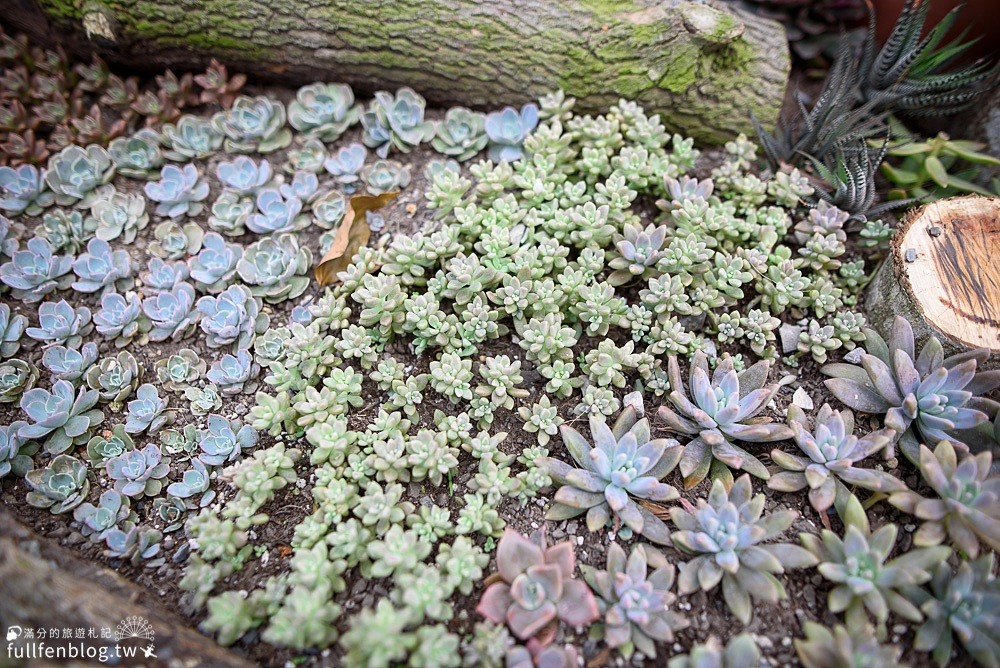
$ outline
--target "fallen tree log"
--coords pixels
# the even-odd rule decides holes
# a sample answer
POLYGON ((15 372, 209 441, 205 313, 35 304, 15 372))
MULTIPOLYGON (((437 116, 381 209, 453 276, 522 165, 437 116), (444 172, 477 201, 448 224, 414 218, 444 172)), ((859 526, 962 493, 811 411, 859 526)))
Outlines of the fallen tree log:
POLYGON ((912 323, 916 339, 920 341, 933 334, 941 340, 947 355, 987 347, 992 353, 985 368, 1000 368, 1000 273, 998 259, 1000 252, 1000 199, 973 195, 937 201, 914 210, 899 225, 888 256, 869 287, 866 305, 869 318, 877 332, 887 335, 895 315, 902 315, 912 323))
POLYGON ((148 0, 12 0, 2 18, 43 43, 80 47, 84 31, 104 58, 129 67, 191 69, 204 67, 212 56, 225 61, 234 68, 283 82, 346 81, 362 93, 410 85, 434 104, 489 108, 526 102, 560 87, 576 98, 582 112, 602 110, 622 97, 639 102, 660 115, 667 128, 706 143, 718 143, 741 132, 752 134, 750 111, 770 127, 778 117, 789 73, 789 51, 782 26, 726 5, 673 0, 629 0, 625 2, 600 2, 593 0, 547 0, 539 3, 516 0, 270 0, 148 0))
MULTIPOLYGON (((115 640, 99 637, 102 629, 114 630, 128 617, 142 617, 152 627, 155 658, 136 654, 142 665, 175 668, 245 668, 256 664, 222 647, 189 627, 185 621, 163 607, 153 592, 147 591, 100 565, 82 560, 66 549, 39 537, 4 510, 0 509, 0 580, 0 628, 7 632, 15 626, 22 630, 3 647, 26 647, 28 643, 52 646, 71 641, 62 639, 26 640, 24 629, 71 629, 75 633, 77 629, 93 630, 98 637, 85 639, 88 646, 110 648, 117 644, 115 640)), ((29 656, 30 649, 23 649, 20 658, 53 659, 42 655, 29 656)))

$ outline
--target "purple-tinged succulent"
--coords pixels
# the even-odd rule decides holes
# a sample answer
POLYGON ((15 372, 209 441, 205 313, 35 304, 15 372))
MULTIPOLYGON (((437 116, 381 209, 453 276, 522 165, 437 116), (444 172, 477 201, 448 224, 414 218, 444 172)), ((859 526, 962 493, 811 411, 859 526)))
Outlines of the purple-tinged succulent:
MULTIPOLYGON (((896 316, 888 342, 872 329, 865 329, 865 354, 861 355, 860 366, 844 363, 829 364, 823 367, 822 372, 832 377, 823 383, 837 398, 854 410, 875 414, 885 414, 885 425, 897 431, 902 451, 914 463, 920 462, 919 441, 934 443, 947 439, 957 448, 968 452, 968 446, 955 435, 954 431, 971 429, 985 422, 1000 409, 1000 404, 982 396, 1000 386, 1000 370, 977 372, 977 365, 986 360, 990 353, 986 348, 944 358, 942 343, 931 335, 917 355, 912 327, 904 317, 896 316)), ((894 456, 894 446, 890 443, 885 452, 887 458, 894 456)))
POLYGON ((27 441, 18 435, 20 428, 26 424, 22 421, 16 421, 8 425, 0 425, 0 480, 12 472, 15 476, 22 477, 33 468, 32 456, 37 453, 39 447, 37 443, 27 441))
POLYGON ((213 364, 207 375, 207 379, 218 387, 223 396, 230 396, 242 393, 250 393, 256 390, 257 385, 254 381, 260 371, 260 366, 256 363, 248 350, 244 349, 238 350, 235 355, 227 354, 213 364))
POLYGON ((73 265, 73 270, 78 279, 71 285, 75 291, 83 293, 105 293, 131 289, 134 284, 133 275, 136 267, 128 252, 124 250, 113 251, 106 241, 95 238, 88 242, 87 251, 78 256, 73 265))
POLYGON ((670 199, 659 200, 656 203, 659 208, 666 211, 683 208, 686 202, 691 202, 697 204, 707 202, 713 193, 714 185, 712 179, 699 180, 685 175, 676 179, 666 174, 664 178, 664 186, 670 199))
POLYGON ((65 380, 56 380, 50 391, 43 388, 35 388, 23 394, 19 406, 32 422, 26 423, 19 429, 18 436, 25 440, 38 440, 48 454, 59 454, 69 450, 72 446, 86 442, 92 429, 104 419, 104 414, 94 408, 98 400, 98 392, 81 389, 77 394, 72 383, 65 380))
POLYGON ((167 410, 168 400, 161 399, 155 386, 145 383, 139 387, 136 393, 136 398, 128 403, 125 427, 126 433, 135 434, 146 432, 152 435, 174 420, 174 412, 167 410))
POLYGON ((736 480, 728 494, 722 480, 715 479, 707 501, 699 498, 697 510, 692 513, 677 507, 671 509, 671 519, 678 528, 672 535, 673 544, 681 551, 695 557, 679 566, 678 593, 684 596, 699 590, 711 591, 721 583, 725 601, 731 612, 744 624, 749 623, 753 613, 752 598, 774 603, 787 597, 784 587, 775 575, 791 569, 813 566, 817 559, 802 547, 788 543, 763 543, 781 535, 791 526, 798 513, 792 510, 779 511, 762 517, 765 499, 763 493, 753 497, 749 474, 736 480))
POLYGON ((987 553, 972 561, 961 560, 955 573, 948 562, 939 563, 930 582, 930 591, 915 587, 909 593, 924 614, 925 622, 918 628, 913 645, 914 649, 925 652, 933 650, 932 656, 942 668, 948 664, 952 654, 954 634, 980 666, 1000 666, 1000 634, 1000 580, 994 576, 995 554, 987 553))
POLYGON ((308 274, 312 261, 312 255, 309 249, 304 246, 300 247, 295 234, 279 234, 263 238, 248 246, 245 253, 238 263, 237 270, 241 279, 254 296, 263 298, 270 303, 279 303, 284 300, 298 298, 308 287, 311 279, 308 274))
POLYGON ((535 104, 524 104, 519 112, 512 107, 506 107, 502 110, 487 114, 485 121, 485 131, 489 139, 488 152, 489 160, 496 162, 503 161, 513 162, 523 157, 523 141, 538 125, 538 109, 535 104))
POLYGON ((572 626, 587 626, 599 618, 598 604, 585 582, 574 578, 575 560, 573 544, 568 541, 547 547, 543 528, 534 532, 527 538, 507 527, 497 547, 497 573, 484 592, 475 611, 496 624, 507 624, 516 637, 525 640, 538 636, 552 623, 560 620, 572 626))
POLYGON ((89 492, 90 483, 87 477, 87 468, 84 463, 69 455, 59 454, 51 460, 45 468, 31 470, 26 473, 25 480, 30 489, 26 497, 27 503, 34 507, 50 510, 53 514, 66 513, 81 504, 89 492))
POLYGON ((46 182, 55 196, 55 202, 61 206, 74 205, 79 208, 89 208, 100 195, 104 185, 109 183, 115 174, 115 167, 108 152, 96 143, 84 148, 74 145, 67 146, 49 159, 45 177, 46 182))
POLYGON ((55 290, 68 288, 73 279, 71 272, 73 261, 73 256, 57 256, 53 254, 53 247, 47 239, 36 237, 28 240, 26 249, 12 253, 11 261, 0 266, 0 280, 12 289, 11 296, 29 303, 41 301, 46 295, 55 290))
POLYGON ((131 450, 109 460, 105 466, 109 477, 114 483, 114 490, 125 496, 140 499, 144 496, 157 496, 163 487, 163 482, 170 470, 170 458, 164 459, 158 445, 149 444, 141 450, 131 450))
POLYGON ((366 112, 361 115, 361 120, 364 130, 362 141, 368 146, 374 149, 377 155, 384 160, 392 148, 406 154, 419 144, 431 140, 435 133, 434 122, 424 120, 426 102, 424 98, 409 88, 400 88, 394 96, 386 91, 377 91, 366 112))
POLYGON ((994 551, 1000 551, 1000 476, 991 475, 992 453, 985 451, 974 455, 968 454, 959 461, 955 448, 948 440, 942 440, 932 452, 926 445, 920 445, 918 467, 924 480, 940 498, 926 498, 912 491, 902 490, 890 495, 889 503, 925 522, 913 536, 913 543, 920 547, 937 545, 949 537, 953 544, 971 558, 979 556, 981 541, 994 551))
POLYGON ((841 242, 846 241, 847 235, 843 228, 850 218, 850 214, 839 209, 823 200, 820 200, 815 207, 810 208, 806 218, 795 225, 794 230, 795 237, 800 245, 806 244, 811 237, 816 234, 824 236, 834 234, 835 238, 841 242))
POLYGON ((213 501, 216 495, 214 491, 209 489, 210 485, 210 474, 204 463, 194 458, 191 462, 191 468, 184 471, 180 481, 171 483, 167 488, 167 494, 182 499, 189 499, 197 495, 202 495, 195 504, 199 507, 205 507, 213 501))
POLYGON ((253 448, 258 440, 258 433, 252 426, 243 424, 238 420, 229 420, 220 415, 213 414, 208 416, 207 428, 200 436, 200 444, 201 452, 198 456, 199 460, 208 466, 216 466, 235 461, 242 455, 243 451, 253 448))
POLYGON ((120 237, 124 243, 129 244, 135 240, 138 231, 146 228, 150 219, 146 211, 146 200, 141 194, 128 194, 115 192, 108 198, 103 198, 95 202, 91 210, 97 225, 94 233, 97 238, 106 241, 112 241, 120 237))
POLYGON ((339 149, 329 158, 324 161, 324 169, 335 178, 337 182, 344 186, 352 187, 360 180, 360 173, 367 158, 367 149, 361 143, 353 143, 339 149))
POLYGON ((129 137, 119 137, 112 140, 107 148, 112 160, 116 166, 118 173, 129 178, 147 180, 158 178, 160 169, 163 164, 163 155, 160 148, 160 139, 156 131, 145 127, 129 137))
POLYGON ((40 215, 44 209, 52 205, 55 200, 55 195, 47 189, 44 169, 40 170, 33 165, 25 164, 16 167, 0 166, 0 210, 6 211, 11 216, 25 215, 36 216, 40 215))
POLYGON ((273 177, 273 171, 267 159, 262 159, 259 164, 249 157, 245 156, 238 156, 231 162, 221 162, 216 169, 216 175, 227 191, 241 197, 254 195, 269 183, 273 177))
POLYGON ((231 108, 216 114, 212 119, 212 125, 217 131, 225 136, 224 145, 225 150, 232 153, 270 153, 288 146, 292 139, 292 133, 286 126, 286 110, 282 103, 264 96, 250 97, 242 95, 236 98, 231 108))
POLYGON ((97 332, 106 338, 114 340, 115 346, 121 348, 135 341, 142 343, 151 326, 149 320, 143 315, 141 299, 135 292, 127 292, 124 296, 117 293, 107 293, 102 297, 100 310, 94 315, 93 320, 97 332))
POLYGON ((785 471, 774 473, 768 481, 769 488, 785 492, 796 492, 808 487, 810 504, 820 513, 826 512, 833 504, 837 496, 851 493, 843 483, 872 491, 890 493, 905 490, 907 486, 897 478, 882 470, 862 468, 854 465, 881 450, 896 436, 892 429, 875 430, 861 438, 854 436, 854 415, 848 410, 835 412, 827 403, 821 407, 816 418, 815 431, 809 431, 807 417, 801 408, 793 404, 788 407, 788 422, 794 433, 794 440, 805 457, 777 449, 772 450, 771 459, 785 471))
POLYGON ((79 348, 85 336, 93 329, 90 310, 86 306, 81 306, 74 309, 65 299, 58 302, 45 302, 40 305, 38 311, 39 327, 29 327, 25 330, 29 337, 42 342, 46 345, 58 344, 73 348, 79 348))
POLYGON ((154 291, 170 291, 189 278, 189 271, 186 262, 168 262, 158 257, 154 257, 149 260, 148 270, 142 277, 145 286, 154 291))
POLYGON ((671 431, 696 437, 685 446, 680 462, 686 489, 690 489, 710 475, 731 485, 733 476, 727 467, 745 471, 765 480, 771 475, 758 458, 733 442, 738 441, 761 443, 788 439, 794 434, 790 428, 782 424, 751 421, 777 393, 778 385, 764 386, 770 366, 769 361, 763 360, 737 374, 731 356, 721 360, 710 380, 707 356, 698 350, 691 361, 690 374, 691 400, 685 395, 676 357, 671 355, 668 362, 668 376, 672 390, 668 396, 673 408, 661 405, 657 414, 671 431))
POLYGON ((355 103, 355 96, 350 86, 346 84, 326 83, 315 83, 301 87, 296 93, 296 99, 288 106, 288 119, 291 126, 308 137, 317 139, 323 142, 334 142, 352 125, 359 121, 363 108, 355 103))
POLYGON ((111 558, 127 560, 134 566, 139 566, 143 561, 152 560, 146 565, 152 567, 163 563, 163 559, 153 559, 161 550, 162 533, 150 527, 140 527, 126 521, 121 529, 110 529, 104 536, 105 543, 108 548, 106 555, 111 558))
POLYGON ((302 200, 296 197, 291 197, 286 200, 276 188, 267 188, 260 191, 256 198, 257 212, 250 215, 245 222, 247 228, 258 234, 266 234, 295 231, 302 228, 308 223, 308 219, 300 214, 303 206, 302 200))
POLYGON ((24 315, 14 314, 12 316, 10 306, 6 304, 0 304, 0 359, 10 357, 17 353, 20 347, 20 340, 28 323, 28 319, 24 315))
POLYGON ((236 275, 237 265, 243 255, 243 249, 240 245, 227 243, 219 234, 212 232, 205 235, 200 253, 189 260, 190 276, 195 282, 196 287, 204 292, 216 293, 225 289, 236 275))
POLYGON ((268 316, 261 312, 261 303, 259 298, 254 297, 249 289, 241 285, 234 285, 216 296, 206 296, 198 299, 197 310, 201 315, 201 327, 207 336, 206 343, 211 348, 218 348, 231 345, 237 350, 249 348, 253 343, 257 335, 266 329, 269 321, 268 316))
POLYGON ((152 341, 175 340, 183 339, 193 333, 199 314, 194 310, 195 290, 189 283, 181 282, 171 290, 159 292, 146 298, 142 303, 143 312, 151 321, 149 337, 152 341))
POLYGON ((688 621, 670 609, 677 597, 671 591, 675 576, 675 568, 662 554, 652 548, 636 545, 629 556, 618 543, 610 543, 607 551, 606 570, 598 570, 592 566, 580 565, 584 578, 596 595, 604 621, 604 639, 610 648, 617 648, 627 660, 631 658, 633 651, 637 650, 650 659, 656 658, 655 642, 673 643, 675 632, 690 626, 688 621), (648 574, 651 559, 656 569, 648 574))
POLYGON ((163 168, 159 180, 147 183, 143 189, 148 198, 158 203, 155 209, 157 215, 174 219, 190 216, 197 216, 203 209, 202 201, 209 196, 209 183, 199 180, 198 168, 188 163, 183 169, 173 165, 168 165, 163 168))
POLYGON ((97 345, 91 342, 85 344, 78 350, 59 345, 45 347, 42 358, 42 363, 49 371, 55 380, 66 380, 75 383, 80 380, 88 368, 96 361, 98 353, 97 345))
POLYGON ((304 204, 308 205, 316 198, 319 193, 319 184, 317 176, 313 173, 306 171, 298 171, 294 173, 291 183, 284 183, 279 186, 279 191, 286 200, 295 197, 301 200, 304 204))
POLYGON ((690 649, 688 654, 674 655, 667 664, 667 668, 756 668, 761 665, 761 653, 753 637, 748 632, 733 637, 724 646, 716 636, 711 636, 703 643, 697 643, 690 649))
POLYGON ((533 638, 524 645, 516 645, 507 649, 504 659, 504 668, 575 668, 578 664, 579 655, 576 649, 570 645, 558 645, 554 644, 544 645, 533 638))
POLYGON ((90 503, 84 503, 76 507, 74 511, 74 519, 81 524, 81 534, 96 541, 102 541, 109 530, 116 529, 120 523, 126 520, 131 513, 129 498, 112 489, 104 491, 101 495, 97 507, 90 503))
MULTIPOLYGON (((909 621, 918 622, 923 618, 919 609, 906 595, 910 588, 931 580, 933 567, 939 562, 947 560, 952 550, 948 547, 941 546, 912 549, 891 560, 887 560, 897 541, 898 526, 894 524, 888 524, 870 534, 866 519, 855 523, 846 512, 844 538, 829 530, 823 530, 820 536, 802 533, 800 539, 805 547, 816 556, 819 562, 816 570, 835 585, 828 596, 828 609, 834 613, 844 612, 848 628, 862 628, 868 624, 868 614, 873 615, 883 633, 890 611, 909 621)), ((862 518, 864 511, 859 508, 857 515, 862 518)))
POLYGON ((547 519, 560 520, 587 513, 587 526, 590 531, 598 531, 614 517, 630 529, 654 542, 665 544, 669 541, 669 531, 663 521, 633 499, 668 501, 678 498, 677 490, 661 481, 677 464, 682 450, 674 439, 651 439, 649 421, 645 418, 639 420, 635 407, 629 406, 621 414, 611 429, 601 416, 591 416, 590 423, 593 445, 571 426, 561 424, 560 431, 565 446, 579 469, 552 457, 537 458, 535 464, 561 485, 555 496, 555 502, 546 515, 547 519))
POLYGON ((609 267, 614 270, 607 279, 610 284, 616 286, 625 284, 637 279, 655 277, 658 273, 655 268, 663 255, 662 250, 668 228, 664 225, 658 226, 649 225, 644 228, 639 224, 631 223, 624 226, 623 238, 616 242, 617 255, 610 260, 609 267))

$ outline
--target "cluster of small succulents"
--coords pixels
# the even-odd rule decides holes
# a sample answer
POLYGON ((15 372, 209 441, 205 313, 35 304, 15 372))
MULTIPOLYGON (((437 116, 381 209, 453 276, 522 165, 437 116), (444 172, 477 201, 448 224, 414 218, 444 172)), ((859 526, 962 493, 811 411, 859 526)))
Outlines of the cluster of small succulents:
MULTIPOLYGON (((564 95, 487 114, 456 107, 436 122, 425 118, 425 101, 411 89, 380 93, 363 106, 345 84, 310 84, 289 103, 240 95, 223 77, 209 82, 225 108, 210 119, 172 113, 163 127, 57 153, 48 168, 0 171, 3 209, 16 217, 43 218, 25 245, 21 228, 0 218, 0 280, 13 298, 41 305, 21 316, 0 308, 0 402, 17 402, 26 418, 0 430, 0 475, 25 476, 29 504, 72 516, 85 537, 105 545, 109 558, 156 567, 177 542, 189 553, 181 587, 192 605, 208 609, 201 627, 229 645, 256 629, 266 643, 305 650, 339 643, 349 664, 576 666, 573 631, 585 626, 613 652, 655 658, 689 624, 676 601, 697 591, 720 596, 739 621, 747 624, 754 606, 784 599, 784 572, 814 566, 837 586, 831 611, 847 611, 846 625, 824 635, 811 627, 797 648, 805 663, 863 648, 888 658, 881 627, 868 629, 864 606, 881 626, 885 609, 923 624, 922 649, 955 636, 976 657, 988 646, 966 629, 990 629, 997 617, 995 597, 976 598, 966 579, 996 589, 983 565, 929 568, 956 547, 968 556, 997 547, 996 483, 988 454, 969 454, 1000 407, 982 397, 1000 378, 975 369, 980 354, 947 360, 933 340, 919 354, 902 328, 886 343, 854 312, 866 270, 859 242, 880 236, 875 224, 858 240, 847 213, 827 204, 803 206, 813 187, 799 171, 757 172, 755 144, 742 136, 729 142, 707 179, 689 176, 700 153, 635 104, 623 100, 602 116, 576 116, 564 95), (396 159, 422 143, 453 160, 428 166, 426 202, 437 218, 421 229, 360 248, 327 293, 308 294, 315 253, 301 232, 315 224, 331 242, 356 188, 380 195, 408 186, 411 166, 396 159), (812 359, 822 364, 858 346, 862 368, 833 362, 829 390, 859 413, 887 413, 885 429, 858 429, 851 411, 780 409, 786 379, 768 381, 769 372, 812 359), (308 512, 294 527, 280 572, 229 592, 226 578, 271 550, 252 541, 276 500, 307 494, 308 512), (529 503, 546 507, 551 523, 584 516, 591 541, 615 540, 577 577, 573 543, 546 544, 544 529, 526 538, 506 523, 529 503), (847 528, 795 544, 778 541, 798 515, 790 510, 765 511, 750 474, 780 492, 804 491, 825 525, 835 509, 847 528), (872 533, 857 522, 863 490, 922 521, 910 552, 889 562, 891 524, 872 533), (918 494, 869 459, 901 439, 936 498, 918 494), (378 578, 384 594, 370 607, 342 604, 348 581, 378 578), (674 485, 690 490, 709 477, 712 489, 696 508, 674 485), (149 342, 168 351, 148 364, 135 349, 149 342), (363 143, 329 147, 360 122, 363 143), (93 294, 86 308, 60 298, 66 289, 93 294), (479 625, 453 610, 478 598, 479 625), (22 333, 46 347, 37 366, 34 342, 19 350, 22 333), (769 469, 760 446, 795 439, 773 450, 769 469), (568 423, 588 418, 590 441, 568 423), (489 158, 465 168, 458 164, 484 152, 489 158), (644 400, 660 409, 646 418, 644 400)), ((728 664, 732 655, 758 656, 752 638, 740 635, 726 647, 710 639, 670 665, 728 664)))

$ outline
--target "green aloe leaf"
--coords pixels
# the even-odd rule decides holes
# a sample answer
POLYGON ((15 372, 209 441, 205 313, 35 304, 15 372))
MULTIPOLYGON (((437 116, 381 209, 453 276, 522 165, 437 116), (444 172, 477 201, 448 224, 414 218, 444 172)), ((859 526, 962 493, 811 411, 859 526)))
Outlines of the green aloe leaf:
POLYGON ((938 185, 943 188, 949 187, 949 176, 945 168, 940 159, 935 156, 928 156, 924 164, 929 175, 934 181, 938 185))

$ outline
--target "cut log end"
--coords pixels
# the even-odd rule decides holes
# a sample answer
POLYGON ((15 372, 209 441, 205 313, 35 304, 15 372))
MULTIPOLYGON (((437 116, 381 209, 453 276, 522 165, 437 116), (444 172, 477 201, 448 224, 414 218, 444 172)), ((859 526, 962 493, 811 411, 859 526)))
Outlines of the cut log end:
POLYGON ((934 334, 956 353, 985 347, 993 351, 992 362, 1000 355, 1000 199, 974 196, 937 201, 917 209, 904 219, 897 231, 890 255, 874 280, 868 298, 868 307, 877 330, 887 329, 894 315, 898 314, 908 318, 918 334, 934 334))

